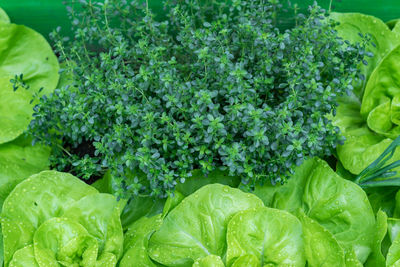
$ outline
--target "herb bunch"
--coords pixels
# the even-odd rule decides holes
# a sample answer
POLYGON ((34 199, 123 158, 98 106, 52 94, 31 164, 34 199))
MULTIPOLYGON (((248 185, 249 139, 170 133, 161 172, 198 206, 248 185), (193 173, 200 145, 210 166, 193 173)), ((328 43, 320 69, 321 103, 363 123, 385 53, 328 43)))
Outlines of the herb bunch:
POLYGON ((335 23, 327 19, 323 10, 316 6, 311 7, 308 16, 298 15, 296 27, 285 31, 278 30, 277 19, 282 6, 275 0, 235 0, 229 5, 224 1, 203 1, 182 0, 165 2, 167 19, 159 22, 147 5, 121 0, 108 0, 103 3, 81 0, 81 9, 69 8, 75 35, 71 40, 60 36, 56 30, 53 35, 60 60, 67 62, 63 71, 72 77, 69 85, 63 86, 50 96, 41 98, 34 110, 34 119, 29 127, 36 140, 53 146, 52 164, 60 170, 68 170, 84 179, 101 175, 107 170, 111 170, 115 192, 121 196, 153 195, 163 197, 172 192, 177 183, 183 183, 194 169, 202 169, 205 174, 217 168, 227 169, 231 175, 237 175, 250 187, 269 180, 273 183, 284 182, 295 166, 308 157, 330 155, 335 146, 342 141, 339 131, 325 115, 335 111, 338 96, 351 91, 353 81, 360 76, 356 66, 364 59, 363 45, 344 44, 334 30, 335 23))

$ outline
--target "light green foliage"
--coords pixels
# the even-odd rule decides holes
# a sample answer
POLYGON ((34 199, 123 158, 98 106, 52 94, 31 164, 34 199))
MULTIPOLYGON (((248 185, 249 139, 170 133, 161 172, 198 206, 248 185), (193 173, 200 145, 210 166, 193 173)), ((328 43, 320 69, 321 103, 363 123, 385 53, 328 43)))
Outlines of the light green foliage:
POLYGON ((260 266, 260 260, 254 255, 250 255, 252 254, 248 255, 241 256, 233 263, 231 267, 256 267, 260 266))
POLYGON ((400 131, 398 124, 399 122, 399 113, 400 109, 399 105, 400 91, 399 87, 400 81, 399 58, 400 60, 400 46, 398 46, 390 52, 386 56, 376 68, 368 81, 362 101, 361 110, 361 115, 367 118, 367 122, 369 127, 376 132, 383 135, 394 139, 399 135, 400 131))
POLYGON ((400 22, 399 24, 400 20, 397 20, 397 21, 392 30, 393 32, 399 35, 400 35, 400 22))
POLYGON ((388 217, 385 212, 379 210, 376 215, 375 240, 372 252, 365 264, 366 267, 374 267, 385 266, 386 259, 385 258, 382 252, 382 243, 384 239, 387 232, 388 226, 388 217))
POLYGON ((5 11, 1 8, 0 9, 0 23, 10 23, 10 20, 8 16, 5 11))
MULTIPOLYGON (((32 146, 29 138, 20 137, 13 141, 5 144, 0 145, 0 212, 1 212, 4 200, 19 182, 38 172, 48 169, 49 162, 48 158, 50 154, 50 149, 39 144, 32 146)), ((0 225, 0 266, 3 261, 3 239, 0 225)))
MULTIPOLYGON (((357 175, 374 161, 400 133, 400 92, 399 88, 400 78, 399 58, 400 54, 400 40, 399 23, 392 21, 387 25, 377 18, 356 13, 350 13, 344 14, 334 13, 330 16, 340 23, 336 28, 339 35, 351 43, 362 42, 360 34, 368 37, 372 41, 367 49, 370 57, 360 68, 364 74, 366 80, 356 85, 353 93, 348 96, 339 99, 339 106, 333 120, 333 124, 339 127, 346 140, 343 146, 338 146, 337 151, 338 157, 345 169, 357 175)), ((400 154, 398 150, 388 164, 400 159, 400 154)))
POLYGON ((148 243, 151 236, 161 225, 162 221, 161 215, 157 215, 152 217, 143 217, 135 222, 129 226, 127 231, 124 236, 124 255, 121 260, 119 264, 120 267, 129 267, 133 265, 133 264, 138 267, 146 267, 157 266, 151 260, 149 256, 147 251, 148 247, 148 243))
POLYGON ((392 240, 392 244, 389 249, 386 259, 386 266, 400 266, 400 235, 397 234, 393 241, 392 240))
POLYGON ((240 257, 248 254, 255 255, 259 260, 260 266, 272 264, 280 266, 305 266, 305 260, 302 226, 299 220, 293 215, 285 211, 263 207, 239 212, 229 221, 226 240, 228 248, 226 258, 228 267, 240 257))
POLYGON ((59 76, 58 74, 59 66, 57 59, 47 41, 38 33, 31 29, 24 26, 6 23, 0 23, 0 114, 0 144, 13 140, 26 130, 32 117, 34 105, 30 104, 33 94, 38 95, 48 94, 54 90, 58 82, 59 76), (29 85, 30 91, 21 88, 15 93, 9 79, 17 75, 19 78, 22 73, 26 88, 29 85))
POLYGON ((193 265, 192 267, 225 267, 222 260, 219 256, 211 255, 209 255, 205 257, 197 260, 196 261, 193 265))
POLYGON ((162 225, 159 230, 154 233, 150 240, 149 247, 149 253, 152 259, 162 264, 169 266, 179 265, 186 266, 191 266, 198 259, 211 254, 219 256, 225 255, 226 247, 226 231, 229 220, 236 213, 240 211, 263 206, 263 202, 254 195, 241 192, 240 190, 231 188, 220 184, 214 184, 205 186, 186 198, 166 216, 162 225))
POLYGON ((372 53, 372 57, 367 59, 368 65, 359 65, 366 79, 357 86, 356 85, 355 91, 356 95, 361 96, 366 82, 375 68, 386 54, 390 52, 394 47, 397 40, 398 36, 390 30, 386 24, 378 18, 358 13, 338 13, 334 12, 329 16, 340 23, 336 28, 340 37, 351 42, 351 43, 362 42, 362 37, 358 34, 368 35, 371 40, 367 50, 372 53))
POLYGON ((50 148, 38 144, 33 146, 32 146, 29 138, 21 137, 9 143, 0 145, 0 212, 3 206, 3 202, 8 195, 18 183, 32 175, 44 170, 48 169, 49 163, 48 158, 50 154, 50 148))
POLYGON ((96 189, 84 183, 72 175, 53 171, 45 171, 32 176, 18 184, 5 200, 1 217, 4 236, 4 260, 5 266, 22 266, 27 260, 41 267, 59 266, 59 263, 68 266, 79 264, 83 266, 116 266, 118 259, 122 256, 123 236, 120 216, 121 206, 112 195, 99 193, 96 189), (33 245, 33 255, 23 251, 31 251, 33 245))
POLYGON ((335 266, 345 266, 345 254, 343 249, 333 235, 328 230, 312 219, 303 214, 299 214, 299 218, 302 223, 304 235, 305 245, 305 252, 309 266, 319 266, 324 267, 335 266))
POLYGON ((40 267, 37 263, 35 259, 34 248, 33 250, 33 245, 29 245, 15 252, 14 256, 9 265, 9 267, 40 267))
POLYGON ((303 213, 319 224, 332 234, 344 251, 346 260, 351 258, 362 263, 366 261, 372 250, 374 240, 375 226, 375 217, 371 206, 365 193, 360 187, 353 183, 340 177, 330 168, 326 162, 316 158, 305 162, 304 164, 297 168, 293 178, 286 185, 273 187, 268 185, 263 187, 256 188, 255 194, 263 199, 266 196, 265 204, 270 207, 287 210, 295 214, 303 213))

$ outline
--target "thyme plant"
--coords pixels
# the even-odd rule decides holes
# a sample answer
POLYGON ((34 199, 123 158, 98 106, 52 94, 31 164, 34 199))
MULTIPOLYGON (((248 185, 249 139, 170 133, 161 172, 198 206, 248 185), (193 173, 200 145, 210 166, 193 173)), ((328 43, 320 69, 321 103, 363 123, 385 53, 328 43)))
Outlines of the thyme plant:
POLYGON ((137 1, 111 0, 101 2, 81 0, 79 10, 75 6, 69 7, 74 33, 73 39, 64 38, 55 30, 53 37, 60 61, 65 62, 64 73, 68 81, 50 96, 41 98, 34 110, 34 119, 29 126, 35 140, 53 146, 51 164, 59 170, 67 170, 84 179, 102 176, 107 169, 112 172, 114 189, 119 196, 150 195, 164 197, 171 193, 176 185, 185 181, 194 169, 201 169, 206 174, 216 169, 225 169, 233 176, 239 176, 249 188, 269 180, 276 184, 284 182, 295 166, 300 164, 305 158, 330 155, 336 145, 343 141, 338 130, 325 115, 335 112, 338 97, 352 90, 352 83, 361 76, 356 68, 366 55, 363 44, 351 45, 340 39, 334 29, 335 23, 327 19, 325 11, 316 6, 311 7, 307 16, 298 14, 296 26, 285 31, 279 30, 279 17, 282 7, 277 0, 261 0, 205 1, 183 0, 165 2, 167 18, 159 21, 148 6, 137 1))

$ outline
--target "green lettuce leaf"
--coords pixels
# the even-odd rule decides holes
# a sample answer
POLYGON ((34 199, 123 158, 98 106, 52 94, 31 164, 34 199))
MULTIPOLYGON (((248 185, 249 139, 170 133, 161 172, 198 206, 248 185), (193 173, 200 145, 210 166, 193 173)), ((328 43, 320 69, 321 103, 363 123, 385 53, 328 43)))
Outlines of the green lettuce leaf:
POLYGON ((243 255, 245 256, 240 256, 232 265, 231 267, 256 267, 260 266, 260 260, 254 255, 243 255))
POLYGON ((236 189, 220 184, 212 184, 203 187, 194 193, 187 197, 166 216, 162 225, 159 230, 154 233, 149 242, 149 254, 152 259, 166 266, 192 266, 195 261, 211 254, 223 257, 227 248, 226 241, 226 231, 229 220, 235 214, 240 211, 263 206, 262 202, 259 198, 252 194, 248 194, 236 189))
POLYGON ((358 97, 362 97, 363 89, 371 74, 379 63, 396 45, 398 43, 399 37, 393 32, 389 28, 383 21, 375 17, 358 13, 341 13, 331 12, 330 18, 340 23, 336 28, 338 35, 344 39, 354 43, 360 42, 362 40, 358 33, 365 35, 369 35, 373 44, 370 44, 367 48, 368 51, 373 53, 372 57, 367 59, 369 65, 360 65, 362 72, 366 78, 360 85, 355 88, 355 93, 358 97))
POLYGON ((10 23, 10 20, 6 12, 1 8, 0 9, 0 22, 3 23, 10 23))
MULTIPOLYGON (((39 266, 57 267, 61 264, 65 266, 71 266, 74 264, 82 266, 95 266, 99 245, 97 239, 88 233, 85 227, 75 221, 65 218, 51 218, 45 222, 36 230, 33 241, 34 241, 34 251, 35 259, 39 266)), ((116 260, 114 265, 107 265, 110 266, 115 266, 116 260)))
POLYGON ((115 257, 115 261, 122 255, 123 249, 123 233, 120 218, 121 207, 113 195, 100 193, 86 196, 68 206, 65 210, 62 217, 71 219, 83 226, 91 236, 95 237, 99 244, 99 253, 107 253, 115 257))
POLYGON ((304 235, 305 243, 305 252, 307 260, 309 266, 345 266, 345 256, 343 248, 339 244, 333 235, 326 229, 318 223, 310 218, 303 214, 299 214, 299 218, 302 223, 304 235))
POLYGON ((193 265, 193 267, 225 267, 225 266, 222 260, 219 256, 213 255, 209 255, 205 257, 197 260, 196 261, 193 265))
POLYGON ((255 194, 264 200, 266 198, 265 204, 270 207, 287 210, 295 214, 301 212, 319 224, 330 232, 344 250, 346 259, 352 258, 354 253, 357 260, 364 264, 372 250, 374 242, 375 224, 375 217, 371 206, 368 201, 366 194, 361 188, 352 182, 340 177, 322 160, 315 158, 307 161, 297 168, 295 173, 288 183, 282 186, 270 186, 256 187, 255 194))
POLYGON ((367 260, 365 264, 366 267, 370 266, 371 267, 376 267, 385 266, 386 260, 382 252, 382 243, 384 239, 387 232, 388 225, 387 220, 387 216, 384 211, 379 210, 376 216, 377 223, 376 224, 375 240, 373 250, 371 254, 367 260))
MULTIPOLYGON (((19 138, 9 143, 0 145, 0 212, 1 212, 4 201, 18 183, 32 175, 41 171, 48 169, 49 162, 48 160, 50 153, 50 148, 39 145, 32 146, 29 139, 20 136, 19 138)), ((2 264, 4 252, 3 251, 3 239, 0 225, 0 265, 2 264)))
POLYGON ((135 222, 129 226, 127 231, 124 236, 124 254, 119 264, 120 267, 128 267, 132 266, 132 262, 135 262, 135 266, 140 267, 146 267, 157 266, 152 261, 149 256, 147 251, 148 247, 148 243, 151 235, 161 226, 162 222, 161 215, 157 215, 152 217, 143 217, 135 222))
POLYGON ((399 103, 400 91, 399 87, 400 81, 400 65, 399 61, 400 57, 400 46, 398 46, 388 54, 375 69, 368 81, 362 101, 360 113, 367 121, 369 127, 378 133, 390 138, 394 139, 399 135, 400 131, 398 123, 399 121, 399 103))
POLYGON ((59 65, 57 59, 48 43, 40 34, 29 28, 19 25, 4 23, 0 23, 0 58, 2 59, 0 63, 0 126, 0 144, 13 140, 25 131, 29 124, 33 110, 33 106, 30 102, 34 93, 39 93, 39 95, 51 93, 56 87, 59 79, 59 65), (23 79, 26 84, 30 86, 30 90, 20 89, 14 92, 9 79, 21 74, 23 74, 23 79), (41 92, 39 88, 44 88, 41 92))
POLYGON ((400 20, 397 20, 392 30, 395 34, 400 35, 400 20))
POLYGON ((211 172, 206 176, 204 175, 202 171, 197 169, 192 171, 192 175, 190 178, 186 179, 184 183, 179 183, 174 190, 180 192, 183 196, 188 196, 196 191, 202 187, 209 184, 217 183, 231 186, 232 187, 237 187, 240 182, 240 178, 236 176, 229 176, 227 171, 215 170, 211 172))
MULTIPOLYGON (((373 131, 367 126, 367 122, 363 119, 360 113, 361 101, 356 96, 352 95, 350 96, 339 98, 339 106, 337 109, 336 116, 332 117, 332 121, 335 126, 339 127, 346 140, 344 144, 337 147, 337 155, 344 168, 353 174, 357 175, 374 161, 390 144, 393 140, 385 137, 373 131)), ((400 151, 396 151, 395 154, 388 163, 390 163, 400 159, 400 151)))
POLYGON ((56 266, 62 265, 67 266, 115 266, 123 252, 123 235, 120 214, 125 202, 118 202, 112 195, 100 193, 95 189, 69 174, 52 171, 44 171, 25 180, 18 184, 5 200, 1 216, 4 236, 4 258, 5 266, 9 266, 13 261, 17 263, 29 260, 18 252, 33 244, 35 262, 41 267, 56 266))
POLYGON ((368 188, 365 190, 367 193, 369 201, 374 211, 374 213, 378 213, 380 210, 386 213, 388 217, 392 217, 394 213, 395 207, 396 202, 394 201, 398 188, 396 187, 384 187, 382 188, 368 188))
POLYGON ((261 266, 271 265, 286 266, 305 266, 304 244, 302 226, 299 220, 288 212, 264 207, 238 212, 229 222, 227 232, 227 240, 228 246, 226 258, 228 267, 240 257, 250 254, 256 256, 259 260, 261 266))
POLYGON ((394 225, 397 227, 392 228, 390 232, 388 233, 392 232, 391 237, 392 241, 392 245, 389 248, 386 259, 386 266, 400 266, 400 236, 398 233, 399 228, 398 227, 399 224, 397 223, 394 225))
POLYGON ((9 267, 40 267, 36 261, 34 253, 33 245, 29 245, 27 246, 22 248, 15 252, 11 261, 9 265, 9 267))
POLYGON ((18 183, 32 175, 40 172, 49 168, 49 164, 50 148, 38 144, 34 146, 31 145, 30 140, 23 137, 21 137, 11 142, 0 145, 0 213, 2 208, 4 200, 18 183))

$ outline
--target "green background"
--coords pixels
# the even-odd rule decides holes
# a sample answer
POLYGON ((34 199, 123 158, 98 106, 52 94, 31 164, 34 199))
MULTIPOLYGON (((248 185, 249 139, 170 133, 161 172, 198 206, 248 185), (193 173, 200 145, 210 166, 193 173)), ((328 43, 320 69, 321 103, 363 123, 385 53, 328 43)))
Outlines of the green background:
MULTIPOLYGON (((65 6, 63 3, 67 4, 72 2, 72 0, 0 0, 0 5, 8 14, 14 23, 27 25, 43 34, 46 37, 56 26, 61 26, 64 34, 70 34, 70 26, 65 6)), ((360 12, 376 16, 385 21, 400 18, 400 0, 332 0, 332 10, 343 12, 360 12)), ((161 16, 163 12, 162 5, 162 0, 148 0, 151 7, 158 12, 161 16)), ((300 10, 305 10, 305 8, 314 2, 313 0, 290 0, 292 4, 298 3, 300 10)), ((325 8, 329 8, 331 0, 319 0, 318 4, 325 8)), ((290 14, 283 20, 290 25, 290 14)), ((282 0, 281 3, 287 3, 287 0, 282 0)))

